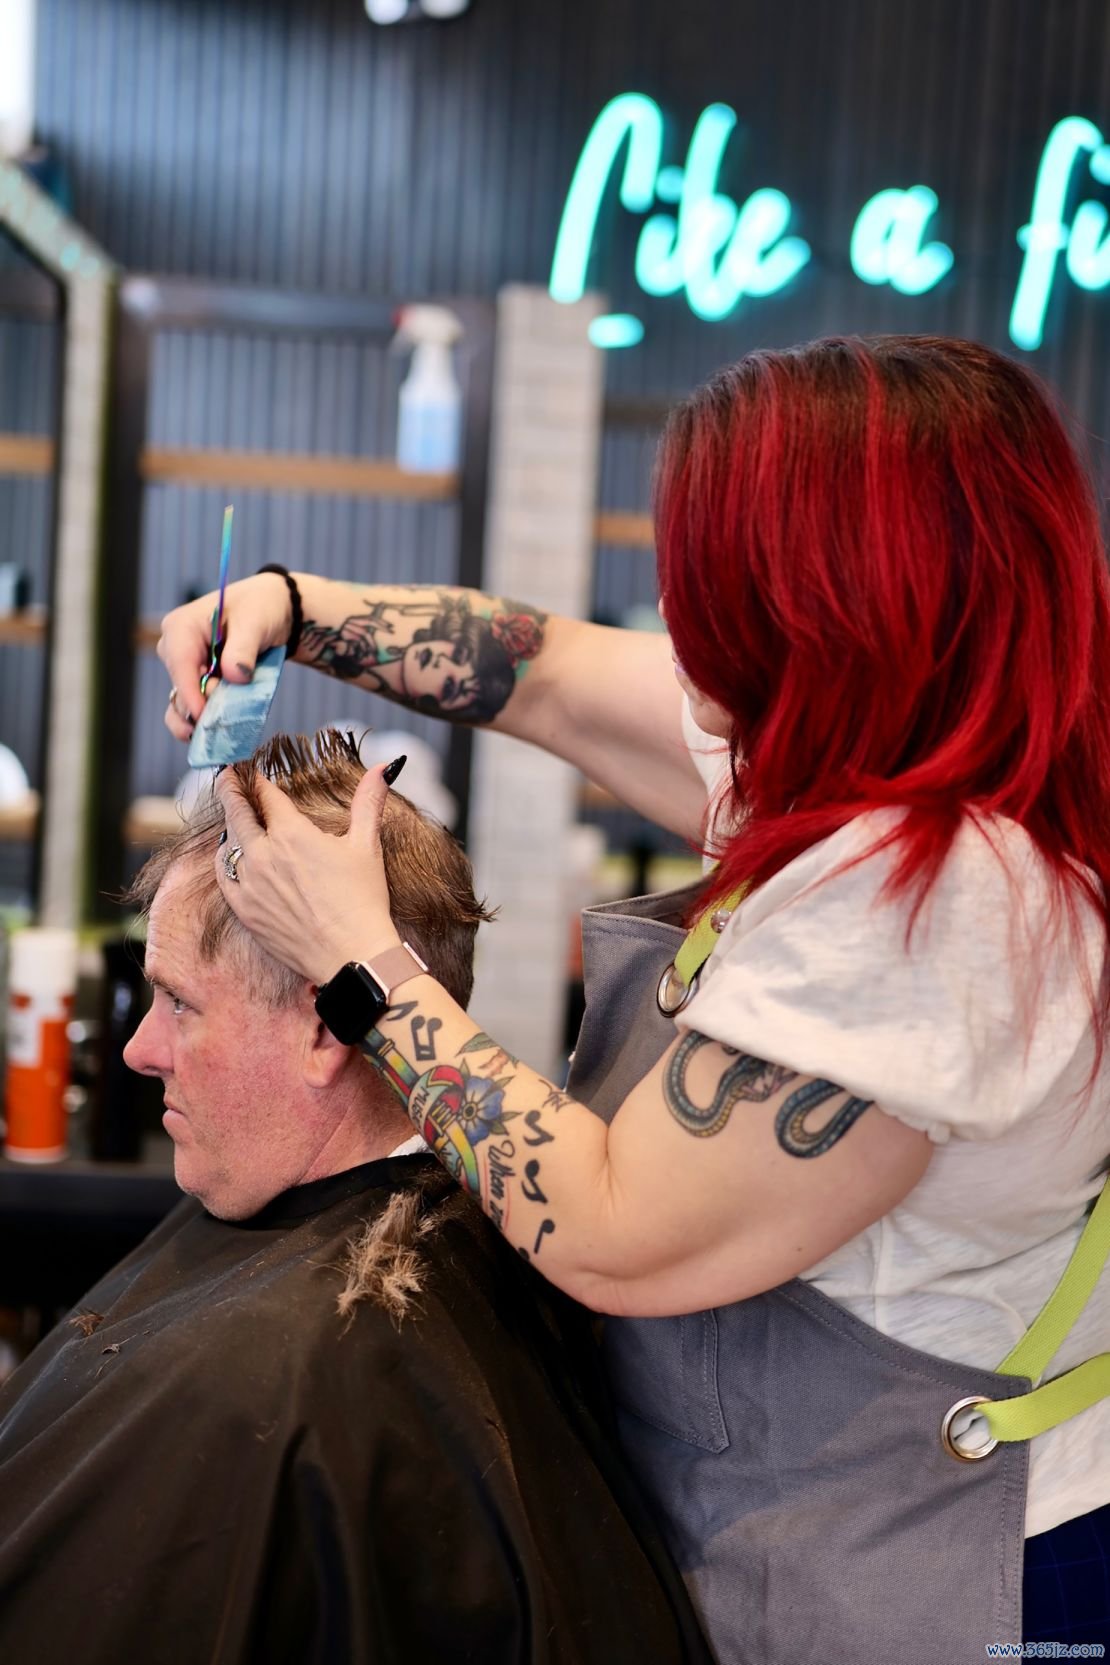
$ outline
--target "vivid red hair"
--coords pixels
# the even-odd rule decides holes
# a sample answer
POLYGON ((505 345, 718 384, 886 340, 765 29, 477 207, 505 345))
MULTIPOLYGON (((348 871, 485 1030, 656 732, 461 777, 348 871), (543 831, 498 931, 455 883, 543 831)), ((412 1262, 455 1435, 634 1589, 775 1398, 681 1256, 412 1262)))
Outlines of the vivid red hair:
POLYGON ((1056 876, 1070 915, 1079 886, 1110 928, 1110 592, 1095 497, 1046 389, 1018 364, 976 343, 928 337, 830 338, 786 351, 757 351, 713 377, 672 412, 661 444, 654 491, 660 589, 676 654, 693 682, 732 716, 733 825, 711 888, 714 897, 767 879, 804 850, 868 809, 905 808, 895 834, 894 890, 912 890, 916 915, 968 810, 1009 817, 1027 830, 1056 876))

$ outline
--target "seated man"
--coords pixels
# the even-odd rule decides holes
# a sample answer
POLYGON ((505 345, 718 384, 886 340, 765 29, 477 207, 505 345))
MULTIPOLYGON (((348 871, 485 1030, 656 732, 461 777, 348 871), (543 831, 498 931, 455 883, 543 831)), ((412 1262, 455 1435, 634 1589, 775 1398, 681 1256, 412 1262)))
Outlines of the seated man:
MULTIPOLYGON (((150 912, 146 963, 154 1004, 127 1049, 132 1068, 162 1079, 178 1184, 191 1195, 37 1349, 0 1393, 0 1659, 59 1665, 412 1662, 663 1661, 704 1657, 683 1598, 612 1452, 583 1315, 538 1281, 426 1153, 376 1071, 317 1021, 311 987, 257 951, 226 909, 213 876, 223 811, 207 795, 184 830, 145 865, 132 894, 150 912)), ((470 994, 473 941, 481 917, 465 857, 445 832, 392 793, 382 834, 396 925, 462 1003, 470 994)), ((361 767, 336 733, 310 743, 280 738, 238 770, 248 792, 260 767, 324 828, 341 834, 361 767)))

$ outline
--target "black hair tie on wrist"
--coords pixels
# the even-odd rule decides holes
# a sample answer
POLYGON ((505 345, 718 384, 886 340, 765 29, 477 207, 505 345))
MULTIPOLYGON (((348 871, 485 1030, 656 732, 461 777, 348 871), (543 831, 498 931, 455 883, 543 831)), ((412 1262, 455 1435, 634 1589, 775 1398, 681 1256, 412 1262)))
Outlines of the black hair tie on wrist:
POLYGON ((258 569, 258 575, 272 573, 283 578, 289 590, 292 611, 291 628, 286 644, 286 655, 291 661, 295 656, 300 643, 304 622, 302 601, 297 583, 289 571, 283 565, 270 563, 258 569))

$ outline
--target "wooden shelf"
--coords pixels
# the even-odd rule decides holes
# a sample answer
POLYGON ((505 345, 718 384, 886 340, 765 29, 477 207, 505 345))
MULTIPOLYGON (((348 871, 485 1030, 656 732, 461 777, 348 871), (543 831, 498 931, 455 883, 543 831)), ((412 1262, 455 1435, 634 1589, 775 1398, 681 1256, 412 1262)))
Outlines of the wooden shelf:
POLYGON ((0 432, 0 474, 38 476, 50 475, 54 471, 55 448, 53 439, 47 435, 0 432))
POLYGON ((654 550, 654 530, 651 515, 622 511, 599 512, 595 518, 595 539, 597 543, 654 550))
POLYGON ((0 644, 39 644, 45 641, 47 630, 47 614, 45 608, 38 607, 5 614, 0 612, 0 644))
POLYGON ((238 489, 254 489, 363 497, 449 500, 458 496, 459 482, 456 473, 409 473, 390 460, 318 454, 145 447, 140 458, 140 473, 145 481, 238 489))
POLYGON ((25 842, 34 837, 41 805, 40 795, 32 791, 19 803, 9 806, 0 806, 0 842, 25 842))

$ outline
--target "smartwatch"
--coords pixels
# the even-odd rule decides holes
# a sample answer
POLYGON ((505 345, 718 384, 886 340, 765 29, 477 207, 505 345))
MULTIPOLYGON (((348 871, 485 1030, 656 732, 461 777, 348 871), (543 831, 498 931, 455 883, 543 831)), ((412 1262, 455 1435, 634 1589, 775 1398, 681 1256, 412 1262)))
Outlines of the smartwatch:
POLYGON ((367 963, 349 962, 318 990, 315 1002, 317 1016, 343 1045, 354 1045, 362 1040, 392 1003, 393 991, 410 978, 427 972, 428 967, 407 942, 377 956, 367 963))

